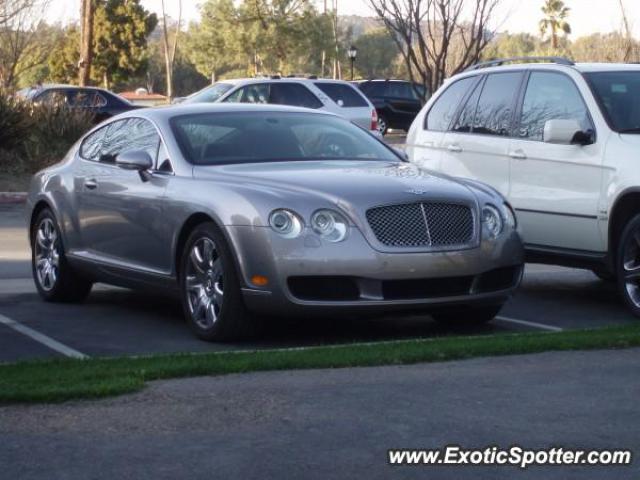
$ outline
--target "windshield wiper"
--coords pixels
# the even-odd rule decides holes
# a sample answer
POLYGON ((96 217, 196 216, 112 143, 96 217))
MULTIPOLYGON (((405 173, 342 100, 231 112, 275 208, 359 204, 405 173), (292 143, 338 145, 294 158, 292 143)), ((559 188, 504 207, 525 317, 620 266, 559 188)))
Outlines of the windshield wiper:
POLYGON ((631 128, 627 128, 619 130, 618 129, 618 133, 623 134, 629 134, 636 133, 640 133, 640 127, 635 127, 631 128))

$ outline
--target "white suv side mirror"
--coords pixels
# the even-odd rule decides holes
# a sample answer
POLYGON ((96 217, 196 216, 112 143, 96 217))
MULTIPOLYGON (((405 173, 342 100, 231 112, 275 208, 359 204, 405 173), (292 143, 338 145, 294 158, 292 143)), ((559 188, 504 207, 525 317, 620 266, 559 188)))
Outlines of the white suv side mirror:
POLYGON ((543 134, 543 139, 544 143, 563 144, 567 145, 572 144, 577 144, 584 145, 592 143, 591 134, 583 131, 579 122, 574 119, 553 119, 545 122, 543 134))

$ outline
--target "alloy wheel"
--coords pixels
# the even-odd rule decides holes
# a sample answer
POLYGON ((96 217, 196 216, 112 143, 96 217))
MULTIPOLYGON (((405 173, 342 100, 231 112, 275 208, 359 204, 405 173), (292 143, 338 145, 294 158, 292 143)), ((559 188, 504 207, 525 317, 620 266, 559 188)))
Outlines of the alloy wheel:
POLYGON ((624 287, 629 298, 633 302, 634 306, 640 308, 640 228, 637 228, 629 237, 624 247, 623 262, 623 277, 624 287))
POLYGON ((379 116, 378 119, 377 124, 378 130, 381 135, 383 135, 386 133, 387 127, 386 121, 383 116, 379 116))
POLYGON ((38 226, 36 233, 34 248, 34 259, 36 276, 39 284, 45 292, 51 291, 55 286, 59 276, 60 258, 60 244, 58 232, 51 218, 44 218, 38 226))
POLYGON ((200 328, 209 329, 213 327, 219 318, 223 303, 224 295, 224 285, 223 280, 224 274, 222 262, 219 253, 213 240, 207 237, 203 237, 194 242, 189 255, 187 266, 185 282, 186 294, 189 310, 193 320, 200 328))

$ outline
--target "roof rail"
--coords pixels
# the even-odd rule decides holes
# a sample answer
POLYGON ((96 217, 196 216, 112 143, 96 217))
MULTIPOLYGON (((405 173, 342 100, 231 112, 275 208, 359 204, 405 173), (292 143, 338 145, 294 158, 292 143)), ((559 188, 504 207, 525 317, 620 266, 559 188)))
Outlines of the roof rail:
POLYGON ((496 66, 500 66, 506 63, 523 62, 533 63, 534 62, 544 61, 561 65, 572 66, 576 64, 573 61, 564 57, 554 56, 524 56, 520 57, 515 57, 495 59, 475 64, 467 68, 465 71, 470 71, 496 66))

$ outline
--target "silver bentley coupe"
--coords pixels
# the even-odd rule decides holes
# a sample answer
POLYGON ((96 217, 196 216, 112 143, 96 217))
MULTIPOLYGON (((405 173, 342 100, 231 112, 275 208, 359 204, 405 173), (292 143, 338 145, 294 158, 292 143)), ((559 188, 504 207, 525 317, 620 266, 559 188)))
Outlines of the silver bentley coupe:
POLYGON ((33 276, 40 295, 47 301, 81 301, 88 295, 94 282, 149 289, 158 294, 179 293, 188 323, 199 338, 214 341, 235 339, 255 331, 256 319, 277 315, 378 314, 394 310, 429 313, 437 320, 453 322, 484 322, 492 320, 520 282, 523 266, 523 249, 512 209, 498 192, 480 183, 457 180, 427 171, 407 162, 402 154, 342 117, 306 109, 270 105, 206 104, 137 110, 117 116, 91 130, 73 146, 61 162, 33 176, 28 201, 33 276))

